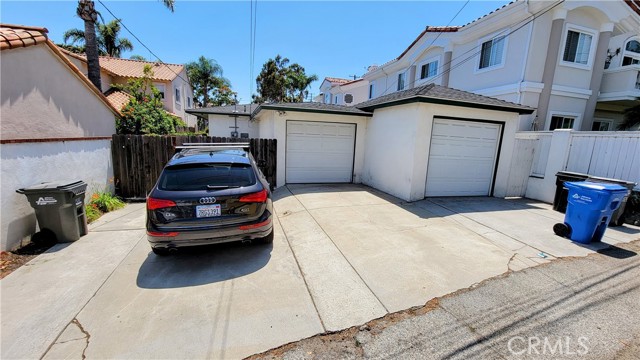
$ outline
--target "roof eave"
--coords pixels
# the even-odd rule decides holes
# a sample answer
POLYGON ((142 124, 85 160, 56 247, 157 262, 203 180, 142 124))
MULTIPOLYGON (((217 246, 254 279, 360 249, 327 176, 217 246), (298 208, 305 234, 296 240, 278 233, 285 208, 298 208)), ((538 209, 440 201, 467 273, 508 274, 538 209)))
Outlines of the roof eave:
POLYGON ((198 114, 207 115, 221 115, 236 116, 240 116, 249 117, 252 115, 249 113, 233 113, 217 111, 199 111, 195 109, 188 109, 184 111, 189 114, 200 115, 198 114))
POLYGON ((371 110, 417 102, 420 103, 427 103, 467 107, 489 110, 505 111, 518 113, 520 115, 529 114, 533 113, 536 109, 529 109, 505 106, 486 104, 482 104, 455 100, 436 98, 425 96, 414 96, 412 97, 376 104, 364 107, 361 109, 369 109, 371 110))
POLYGON ((255 117, 262 110, 277 110, 297 112, 318 113, 331 114, 340 115, 361 116, 368 117, 373 114, 369 112, 358 113, 354 112, 328 109, 297 108, 284 105, 262 104, 253 112, 252 117, 255 117))

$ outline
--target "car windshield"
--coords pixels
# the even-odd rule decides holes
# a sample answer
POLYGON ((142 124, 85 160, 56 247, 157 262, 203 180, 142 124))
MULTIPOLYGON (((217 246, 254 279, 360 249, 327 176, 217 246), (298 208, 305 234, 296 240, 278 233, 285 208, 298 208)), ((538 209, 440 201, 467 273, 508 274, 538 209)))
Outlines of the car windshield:
POLYGON ((162 173, 159 183, 159 189, 170 191, 186 191, 230 188, 250 186, 256 183, 256 178, 252 167, 248 164, 201 163, 197 164, 180 165, 168 167, 162 173))

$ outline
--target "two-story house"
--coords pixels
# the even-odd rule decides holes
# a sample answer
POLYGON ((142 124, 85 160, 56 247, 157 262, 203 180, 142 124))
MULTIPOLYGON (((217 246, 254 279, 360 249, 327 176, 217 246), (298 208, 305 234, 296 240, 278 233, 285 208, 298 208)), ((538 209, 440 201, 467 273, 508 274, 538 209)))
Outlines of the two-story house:
MULTIPOLYGON (((160 91, 163 97, 164 109, 168 112, 179 117, 190 126, 196 126, 197 118, 193 115, 186 113, 185 110, 193 108, 193 92, 187 77, 185 66, 180 64, 172 64, 134 60, 117 58, 105 56, 101 56, 99 60, 101 69, 101 82, 102 90, 113 105, 120 109, 129 102, 126 94, 111 87, 115 84, 125 85, 129 79, 140 78, 144 76, 144 66, 151 65, 153 72, 152 80, 154 86, 160 91)), ((87 74, 87 64, 85 56, 60 49, 83 73, 87 74)))
POLYGON ((624 110, 640 103, 640 4, 637 0, 598 1, 567 0, 563 1, 517 0, 462 27, 427 27, 401 55, 381 66, 373 68, 362 77, 369 82, 369 97, 373 98, 431 83, 468 91, 536 108, 536 112, 530 115, 521 115, 519 130, 552 130, 558 128, 570 128, 578 130, 615 130, 623 118, 624 110))
POLYGON ((316 99, 317 102, 328 104, 351 106, 362 102, 368 100, 368 81, 364 79, 345 79, 329 77, 326 77, 320 85, 320 94, 316 99))

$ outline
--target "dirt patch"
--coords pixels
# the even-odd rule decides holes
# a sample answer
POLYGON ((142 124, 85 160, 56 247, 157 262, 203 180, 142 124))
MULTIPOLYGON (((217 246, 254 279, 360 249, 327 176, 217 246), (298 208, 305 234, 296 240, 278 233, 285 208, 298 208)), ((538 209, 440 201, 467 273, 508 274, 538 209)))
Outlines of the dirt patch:
POLYGON ((41 245, 37 245, 33 243, 29 243, 29 244, 17 250, 10 252, 2 251, 0 254, 0 279, 2 279, 11 273, 47 250, 52 246, 51 244, 41 245))

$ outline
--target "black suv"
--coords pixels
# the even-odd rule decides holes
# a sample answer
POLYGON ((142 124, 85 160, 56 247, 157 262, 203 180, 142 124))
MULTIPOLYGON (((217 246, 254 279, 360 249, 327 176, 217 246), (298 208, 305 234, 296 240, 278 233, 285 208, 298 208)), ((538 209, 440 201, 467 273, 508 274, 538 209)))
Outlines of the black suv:
POLYGON ((188 144, 168 162, 147 199, 147 238, 154 253, 164 255, 180 247, 249 240, 270 244, 273 240, 272 215, 273 211, 270 188, 252 156, 243 146, 223 146, 216 144, 188 144))

